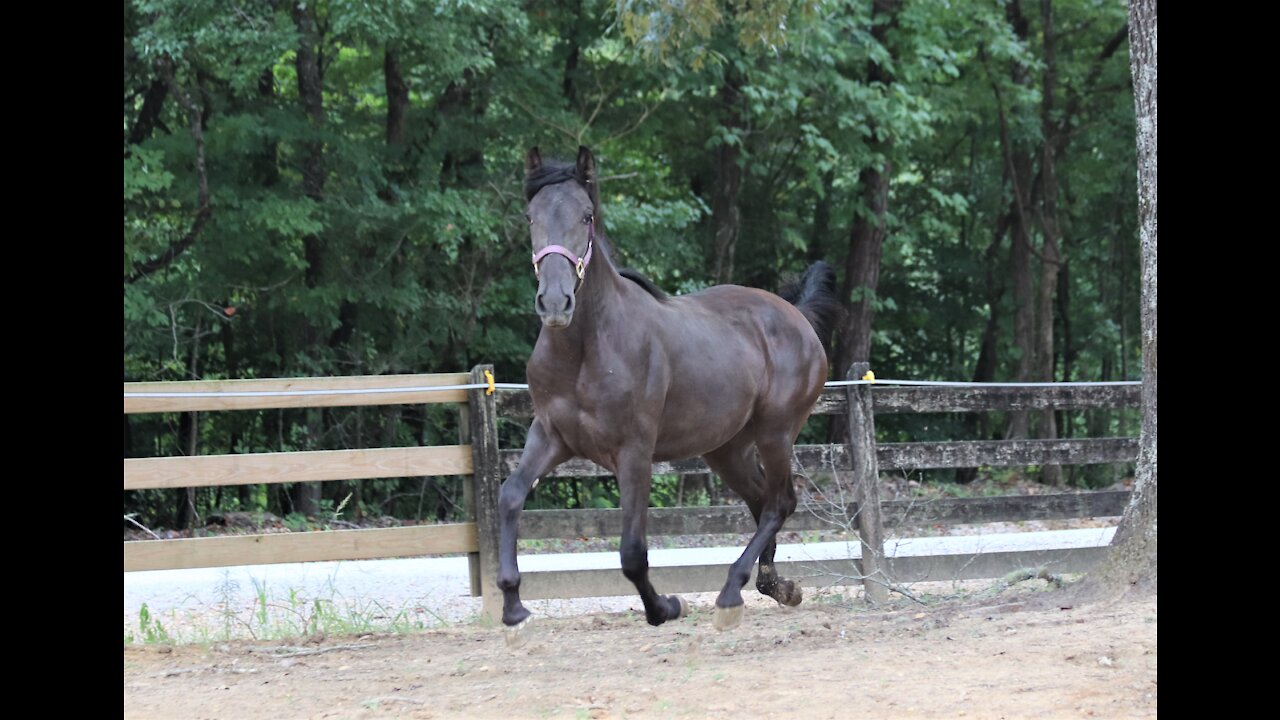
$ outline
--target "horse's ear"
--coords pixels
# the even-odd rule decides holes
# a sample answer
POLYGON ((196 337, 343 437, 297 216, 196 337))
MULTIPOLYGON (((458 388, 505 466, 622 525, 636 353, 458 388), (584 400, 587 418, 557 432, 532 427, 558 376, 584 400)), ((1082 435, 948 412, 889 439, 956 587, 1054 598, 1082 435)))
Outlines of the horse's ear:
POLYGON ((597 175, 596 163, 593 155, 589 148, 580 145, 577 160, 577 174, 579 179, 588 184, 593 185, 596 183, 597 175))
POLYGON ((542 166, 542 160, 538 149, 536 146, 529 149, 526 156, 525 165, 526 174, 529 175, 539 170, 542 166))

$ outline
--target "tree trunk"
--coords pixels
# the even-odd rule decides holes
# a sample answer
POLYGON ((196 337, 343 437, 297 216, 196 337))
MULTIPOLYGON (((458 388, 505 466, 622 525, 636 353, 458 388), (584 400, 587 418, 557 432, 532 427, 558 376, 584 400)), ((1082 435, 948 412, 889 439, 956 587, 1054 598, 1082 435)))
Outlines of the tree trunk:
MULTIPOLYGON (((291 490, 291 511, 308 516, 314 516, 319 512, 322 493, 322 484, 318 482, 293 483, 291 490)), ((307 437, 308 447, 315 448, 320 444, 324 432, 322 408, 307 408, 305 412, 307 423, 307 437)))
MULTIPOLYGON (((187 232, 182 238, 170 244, 164 252, 152 259, 133 267, 133 272, 126 277, 125 283, 134 283, 152 273, 167 267, 198 240, 212 213, 206 161, 204 132, 209 108, 198 108, 188 93, 179 86, 172 61, 167 55, 157 62, 157 68, 169 86, 169 92, 174 95, 187 114, 190 130, 195 146, 195 164, 197 184, 197 211, 187 232)), ((207 97, 202 88, 196 87, 202 98, 207 97)))
MULTIPOLYGON (((892 167, 889 157, 893 146, 892 137, 870 143, 876 160, 859 174, 859 186, 862 192, 862 208, 855 213, 850 234, 842 296, 849 310, 840 338, 835 367, 842 373, 855 362, 870 362, 871 332, 883 244, 885 238, 889 183, 892 167)), ((893 57, 897 54, 889 41, 889 31, 896 26, 901 0, 874 0, 871 37, 893 57)), ((889 88, 894 82, 894 78, 888 67, 869 60, 866 80, 869 85, 889 88)), ((876 138, 879 129, 873 127, 871 137, 876 138)))
MULTIPOLYGON (((299 96, 313 132, 318 134, 324 125, 323 90, 319 53, 320 42, 315 24, 314 5, 298 3, 293 6, 293 18, 299 34, 295 65, 297 75, 299 96)), ((323 143, 318 136, 302 143, 304 151, 302 174, 304 194, 316 203, 323 202, 325 179, 323 143)), ((303 239, 306 268, 304 282, 309 291, 319 287, 323 273, 323 259, 321 239, 312 233, 303 239)), ((310 516, 318 512, 321 489, 319 483, 298 483, 293 488, 293 510, 310 516)), ((310 441, 314 443, 319 440, 322 430, 319 412, 308 412, 310 441)), ((315 347, 320 340, 321 329, 309 321, 305 333, 308 347, 315 347)))
POLYGON ((568 105, 571 110, 577 110, 578 100, 576 83, 581 51, 581 44, 579 38, 579 30, 582 24, 583 13, 582 0, 578 0, 574 9, 568 13, 569 27, 566 33, 568 48, 563 73, 563 93, 568 105))
POLYGON ((811 264, 819 260, 825 260, 827 251, 827 237, 830 232, 830 225, 834 175, 834 169, 825 172, 822 179, 822 195, 816 199, 813 225, 810 239, 807 250, 807 261, 811 264))
MULTIPOLYGON (((1010 258, 1014 305, 1014 344, 1018 354, 1014 378, 1021 383, 1033 380, 1035 365, 1035 301, 1032 282, 1029 204, 1029 190, 1032 184, 1032 157, 1024 147, 1015 147, 1011 136, 1005 103, 997 83, 993 79, 993 86, 996 92, 1001 144, 1005 160, 1005 169, 1011 186, 1012 246, 1010 258)), ((1028 37, 1029 24, 1022 13, 1020 3, 1015 0, 1006 5, 1006 16, 1016 36, 1025 43, 1028 37)), ((1010 423, 1005 438, 1020 439, 1029 437, 1029 414, 1025 411, 1010 412, 1010 423)), ((1029 68, 1015 61, 1010 71, 1014 85, 1029 87, 1031 82, 1029 68)))
POLYGON ((1157 79, 1156 0, 1131 0, 1129 7, 1131 64, 1137 121, 1139 219, 1142 253, 1142 291, 1141 308, 1143 356, 1142 423, 1135 487, 1106 558, 1082 583, 1077 597, 1083 600, 1118 598, 1130 593, 1155 595, 1157 587, 1157 287, 1157 79))
POLYGON ((732 65, 726 65, 724 80, 719 92, 719 102, 726 115, 725 126, 735 133, 735 142, 724 142, 718 149, 717 166, 718 170, 712 206, 713 243, 715 280, 717 284, 731 283, 733 278, 734 258, 740 230, 740 217, 739 198, 742 176, 741 159, 743 122, 741 108, 740 88, 742 80, 732 65))
POLYGON ((473 68, 465 68, 459 81, 450 82, 437 103, 440 143, 448 149, 442 160, 440 181, 442 188, 450 186, 475 187, 482 183, 484 172, 484 160, 483 149, 477 144, 478 132, 473 127, 476 118, 484 117, 485 101, 476 87, 481 80, 473 68))
MULTIPOLYGON (((263 417, 263 431, 267 447, 279 452, 284 451, 283 438, 284 409, 267 410, 263 417)), ((267 503, 266 510, 281 517, 286 515, 285 505, 288 501, 288 493, 281 490, 285 487, 279 483, 270 483, 266 485, 267 495, 267 503)))
MULTIPOLYGON (((226 376, 230 379, 236 379, 238 375, 238 365, 239 357, 235 343, 234 326, 232 322, 223 322, 220 334, 222 343, 226 376)), ((237 509, 243 511, 249 510, 257 485, 244 484, 236 487, 236 494, 238 502, 237 509)), ((242 424, 234 419, 229 437, 227 454, 237 454, 239 442, 242 436, 242 424)))
POLYGON ((150 84, 144 96, 143 104, 136 119, 130 128, 127 140, 127 145, 136 145, 150 138, 155 128, 159 127, 163 128, 161 117, 163 106, 168 94, 169 84, 164 77, 157 77, 150 84))
MULTIPOLYGON (((843 296, 851 299, 840 346, 841 350, 836 367, 847 368, 855 362, 870 362, 871 334, 885 230, 889 177, 892 169, 886 157, 883 166, 866 168, 860 173, 859 184, 863 191, 866 209, 855 217, 850 235, 849 248, 846 263, 846 291, 843 296)), ((887 152, 889 142, 882 146, 887 152)))
MULTIPOLYGON (((271 137, 264 142, 260 152, 254 154, 252 164, 253 170, 256 180, 265 188, 273 187, 279 178, 278 155, 278 141, 271 137)), ((274 74, 272 69, 268 68, 259 76, 258 89, 259 100, 269 109, 274 102, 274 74)))
MULTIPOLYGON (((313 132, 318 135, 324 124, 323 89, 318 51, 319 43, 313 15, 314 7, 300 2, 294 6, 294 20, 299 32, 299 43, 295 59, 299 96, 313 132)), ((304 194, 316 203, 322 202, 324 197, 325 176, 323 143, 317 136, 302 143, 304 150, 302 174, 304 194)), ((323 258, 320 238, 314 234, 304 237, 304 252, 307 265, 305 281, 307 288, 313 290, 320 284, 323 273, 323 258)), ((314 345, 320 332, 314 327, 308 327, 308 345, 314 345)))
MULTIPOLYGON (((1055 353, 1054 340, 1054 302, 1061 262, 1059 241, 1060 233, 1057 210, 1058 183, 1056 173, 1055 153, 1057 124, 1054 117, 1055 109, 1054 105, 1057 73, 1056 60, 1056 43, 1051 0, 1041 0, 1042 26, 1045 64, 1042 93, 1042 131, 1044 135, 1042 148, 1040 225, 1044 236, 1041 254, 1041 278, 1037 308, 1036 380, 1046 382, 1053 382, 1055 353)), ((1052 408, 1040 411, 1037 438, 1057 439, 1056 415, 1052 408)), ((1049 486, 1060 486, 1062 482, 1062 466, 1050 464, 1043 467, 1042 481, 1049 486)))
MULTIPOLYGON (((187 487, 178 492, 179 507, 176 513, 175 529, 184 529, 190 526, 196 518, 196 487, 187 487)), ((199 413, 194 411, 183 414, 180 424, 186 431, 186 443, 185 454, 190 458, 199 454, 199 413)), ((193 334, 188 373, 191 380, 199 380, 198 366, 199 360, 199 345, 202 327, 202 319, 198 318, 193 334)))
MULTIPOLYGON (((997 257, 1010 221, 1009 215, 1001 217, 996 231, 986 251, 986 275, 985 282, 989 315, 983 334, 972 380, 974 382, 993 382, 996 374, 998 354, 999 309, 1005 286, 996 282, 997 257)), ((965 423, 971 437, 987 438, 987 413, 966 413, 965 423)), ((977 468, 957 468, 955 476, 956 483, 967 484, 977 478, 977 468)))
MULTIPOLYGON (((1059 345, 1061 364, 1060 378, 1062 382, 1073 382, 1074 362, 1077 352, 1072 343, 1070 316, 1070 264, 1064 261, 1061 266, 1058 281, 1057 306, 1057 314, 1061 327, 1061 341, 1059 345)), ((1075 436, 1070 411, 1060 410, 1056 412, 1058 430, 1061 437, 1068 438, 1075 436)), ((1080 476, 1081 470, 1080 466, 1068 466, 1066 479, 1068 484, 1076 485, 1076 478, 1080 476)), ((1064 236, 1062 250, 1064 256, 1068 254, 1066 239, 1064 236)))
MULTIPOLYGON (((299 2, 293 9, 293 17, 299 33, 299 42, 295 60, 299 96, 313 132, 318 134, 324 125, 323 92, 319 58, 317 54, 319 41, 316 33, 312 7, 299 2)), ((304 150, 302 174, 304 194, 317 203, 323 200, 325 177, 323 162, 323 143, 317 136, 302 143, 304 150)), ((314 289, 318 283, 322 272, 320 247, 320 238, 314 235, 304 237, 304 251, 308 267, 306 273, 306 284, 309 289, 314 289)), ((316 341, 314 328, 309 328, 308 343, 316 341)))
POLYGON ((384 60, 384 77, 387 96, 386 141, 389 146, 404 145, 407 126, 407 111, 410 106, 409 93, 400 65, 398 50, 390 46, 385 49, 384 60))

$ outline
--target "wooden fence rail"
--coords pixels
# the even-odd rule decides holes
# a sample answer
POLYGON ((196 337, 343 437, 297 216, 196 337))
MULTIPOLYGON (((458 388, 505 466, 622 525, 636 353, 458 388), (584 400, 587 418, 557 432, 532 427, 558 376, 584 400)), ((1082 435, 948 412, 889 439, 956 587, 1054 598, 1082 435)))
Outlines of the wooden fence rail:
MULTIPOLYGON (((1101 554, 1097 549, 1071 548, 1026 554, 994 553, 979 560, 972 557, 897 558, 885 556, 883 530, 914 526, 1119 516, 1128 502, 1129 491, 1051 493, 1043 495, 933 500, 880 500, 877 494, 879 470, 1111 463, 1136 461, 1138 438, 1090 438, 890 443, 875 443, 875 414, 981 412, 1047 409, 1080 410, 1138 407, 1141 387, 1130 385, 1024 387, 857 385, 824 390, 812 413, 850 415, 850 438, 845 444, 796 446, 792 469, 812 477, 817 473, 853 473, 855 501, 841 506, 802 507, 786 522, 785 531, 852 530, 862 537, 862 553, 845 568, 845 579, 876 575, 901 581, 931 577, 940 579, 997 576, 1022 564, 1056 563, 1058 571, 1082 571, 1101 554)), ((744 505, 650 509, 648 528, 652 536, 753 533, 755 525, 744 505)), ((527 511, 521 515, 520 537, 534 539, 617 536, 621 528, 621 510, 579 510, 527 511)), ((581 597, 631 592, 631 588, 615 569, 574 571, 523 571, 522 594, 528 597, 581 597)), ((703 566, 652 568, 654 582, 662 581, 663 592, 719 590, 725 577, 722 563, 703 566)), ((499 449, 488 451, 494 468, 476 468, 477 483, 487 476, 494 509, 499 482, 517 468, 523 450, 517 448, 499 449)), ((526 421, 533 416, 532 400, 527 390, 500 390, 493 399, 495 418, 526 421)), ((612 473, 588 460, 573 459, 555 468, 546 478, 603 477, 612 473)), ((701 458, 653 463, 653 474, 686 474, 710 472, 701 458)), ((489 518, 482 503, 477 517, 481 538, 497 536, 496 512, 489 518)), ((806 585, 829 584, 830 574, 816 573, 808 566, 792 568, 806 585)), ((883 584, 865 583, 867 593, 874 601, 886 598, 883 584)), ((496 567, 496 544, 491 550, 481 549, 481 566, 496 567)), ((850 368, 849 379, 861 378, 868 368, 863 364, 850 368)))
MULTIPOLYGON (((929 525, 970 524, 1119 516, 1128 502, 1129 491, 1100 491, 1040 495, 881 501, 881 509, 885 528, 929 525)), ((647 530, 653 536, 753 533, 756 526, 746 506, 736 504, 696 507, 650 508, 647 530)), ((520 534, 522 538, 544 539, 618 536, 621 530, 622 511, 618 509, 583 509, 579 510, 527 510, 521 515, 520 534)), ((801 506, 786 522, 785 532, 800 532, 830 530, 839 526, 833 520, 856 518, 858 514, 858 503, 801 506)))
MULTIPOLYGON (((471 475, 474 468, 473 448, 468 443, 450 446, 411 447, 124 459, 124 490, 218 486, 441 475, 471 475)), ((124 542, 124 571, 375 558, 458 552, 475 553, 479 547, 474 521, 434 526, 252 535, 227 537, 124 542)), ((142 413, 439 403, 469 403, 469 391, 421 389, 469 384, 469 374, 451 374, 139 383, 124 383, 125 414, 142 413)), ((481 575, 473 566, 473 576, 481 575)))
MULTIPOLYGON (((375 558, 463 552, 470 557, 473 595, 483 595, 486 614, 497 617, 501 597, 494 585, 497 551, 497 500, 500 483, 518 465, 521 449, 499 449, 499 420, 528 420, 534 411, 527 390, 429 389, 435 387, 482 385, 492 366, 480 365, 469 373, 125 384, 125 414, 425 403, 458 403, 462 415, 460 444, 447 446, 125 459, 124 490, 442 475, 471 475, 465 492, 466 522, 415 527, 274 534, 125 543, 125 570, 375 558)), ((1046 409, 1073 410, 1139 406, 1139 386, 986 387, 901 387, 858 385, 824 391, 813 413, 849 416, 850 436, 844 444, 796 446, 793 465, 797 473, 852 473, 854 492, 847 502, 803 505, 788 521, 785 531, 851 530, 862 538, 859 556, 833 560, 840 572, 815 571, 815 564, 779 562, 779 569, 815 586, 873 575, 900 580, 995 576, 1020 563, 1055 562, 1060 572, 1086 568, 1101 553, 1095 548, 1070 548, 1030 556, 1000 552, 977 557, 885 557, 882 530, 913 526, 1119 516, 1130 493, 1114 491, 930 500, 879 500, 876 481, 880 470, 1129 462, 1137 459, 1137 438, 875 443, 874 416, 881 413, 983 412, 1046 409)), ((754 524, 744 505, 651 509, 648 528, 652 535, 734 534, 754 532, 754 524)), ((522 516, 520 537, 544 539, 617 536, 621 528, 621 510, 528 511, 522 516)), ((574 572, 526 572, 522 588, 527 597, 578 597, 632 592, 617 570, 594 569, 574 572)), ((654 567, 653 578, 667 591, 715 590, 724 582, 724 564, 654 567)), ((554 469, 549 478, 606 476, 610 472, 585 460, 571 460, 554 469)), ((709 472, 700 459, 653 464, 655 475, 709 472)), ((865 583, 869 597, 882 594, 878 583, 865 583)), ((867 368, 855 365, 847 376, 860 378, 867 368)))
MULTIPOLYGON (((871 387, 872 406, 876 413, 981 412, 1047 409, 1068 410, 1128 407, 1137 407, 1140 402, 1140 386, 1128 385, 1043 387, 904 387, 877 385, 856 387, 871 387)), ((533 417, 532 401, 526 390, 509 390, 498 393, 497 410, 502 417, 526 419, 533 417)), ((847 408, 846 391, 842 388, 827 388, 819 397, 812 414, 819 415, 845 414, 847 408)))
MULTIPOLYGON (((993 467, 1044 464, 1086 464, 1130 462, 1137 458, 1137 438, 1100 438, 1084 439, 886 443, 877 445, 875 451, 880 469, 932 469, 989 466, 993 467)), ((800 473, 847 471, 854 469, 847 448, 837 445, 797 445, 793 458, 793 471, 800 473)), ((575 459, 562 464, 545 477, 558 478, 611 476, 610 471, 587 460, 575 459)), ((708 466, 699 458, 685 460, 653 463, 653 474, 686 474, 710 472, 708 466)), ((504 476, 515 471, 523 450, 507 449, 498 453, 504 476)))

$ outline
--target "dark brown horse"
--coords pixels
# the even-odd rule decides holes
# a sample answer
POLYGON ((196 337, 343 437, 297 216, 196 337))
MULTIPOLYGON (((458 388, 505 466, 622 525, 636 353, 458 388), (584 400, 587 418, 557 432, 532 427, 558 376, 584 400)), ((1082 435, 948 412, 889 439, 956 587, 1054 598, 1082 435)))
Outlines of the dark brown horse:
POLYGON ((677 596, 660 596, 648 580, 646 529, 652 462, 700 456, 747 503, 758 527, 716 600, 715 626, 721 630, 736 627, 742 616, 742 590, 758 557, 757 589, 787 606, 801 603, 801 588, 778 576, 773 566, 776 534, 797 505, 791 467, 793 444, 823 388, 828 369, 824 346, 832 314, 838 311, 831 268, 816 262, 790 292, 793 302, 762 290, 724 284, 688 296, 670 297, 637 273, 616 268, 599 225, 600 210, 595 159, 587 148, 580 147, 576 164, 543 162, 536 147, 527 154, 525 190, 538 285, 534 308, 544 323, 526 370, 535 413, 518 469, 503 482, 500 494, 500 559, 497 583, 504 596, 503 621, 515 638, 530 614, 520 601, 516 547, 518 519, 529 490, 538 478, 574 456, 589 459, 610 470, 618 479, 623 517, 621 564, 624 575, 635 584, 652 626, 687 614, 688 604, 677 596))

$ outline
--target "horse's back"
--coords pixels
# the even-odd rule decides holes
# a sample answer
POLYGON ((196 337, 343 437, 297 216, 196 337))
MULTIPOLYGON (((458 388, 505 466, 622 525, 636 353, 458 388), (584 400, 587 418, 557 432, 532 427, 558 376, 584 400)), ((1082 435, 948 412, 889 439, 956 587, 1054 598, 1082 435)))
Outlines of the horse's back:
POLYGON ((813 327, 796 307, 774 294, 758 289, 732 285, 718 285, 690 295, 672 299, 671 303, 686 318, 674 324, 689 327, 705 333, 705 339, 697 345, 718 345, 707 350, 723 357, 731 346, 745 351, 744 360, 759 372, 765 372, 772 366, 785 373, 802 370, 820 362, 824 365, 822 375, 825 380, 825 351, 813 327))
POLYGON ((746 422, 757 421, 798 428, 808 414, 827 376, 826 354, 813 328, 796 307, 774 294, 762 290, 722 284, 687 296, 672 298, 666 303, 671 316, 663 319, 664 337, 671 373, 668 399, 680 412, 705 411, 741 428, 746 422))

